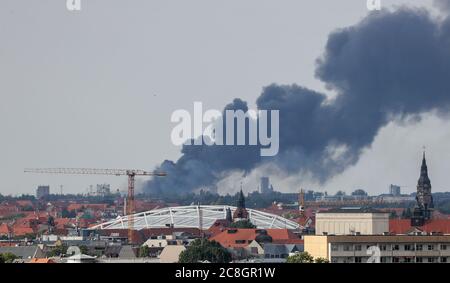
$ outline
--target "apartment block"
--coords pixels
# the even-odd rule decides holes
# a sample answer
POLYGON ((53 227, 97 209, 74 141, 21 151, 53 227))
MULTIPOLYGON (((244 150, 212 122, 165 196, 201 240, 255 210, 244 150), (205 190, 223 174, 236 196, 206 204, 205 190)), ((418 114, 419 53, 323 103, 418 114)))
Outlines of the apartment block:
POLYGON ((369 261, 385 263, 445 263, 450 262, 450 235, 440 235, 430 234, 428 235, 316 235, 304 236, 304 249, 315 258, 319 257, 328 259, 331 263, 365 263, 369 261))

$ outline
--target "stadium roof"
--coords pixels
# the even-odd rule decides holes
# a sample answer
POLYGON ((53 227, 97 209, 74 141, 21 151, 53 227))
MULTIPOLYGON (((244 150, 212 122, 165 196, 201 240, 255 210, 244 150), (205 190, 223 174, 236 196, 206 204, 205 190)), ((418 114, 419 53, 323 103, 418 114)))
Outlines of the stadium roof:
MULTIPOLYGON (((170 207, 142 212, 132 215, 134 230, 140 230, 146 228, 159 228, 164 227, 187 228, 192 228, 207 229, 213 225, 216 220, 222 219, 226 219, 226 212, 227 208, 231 208, 232 214, 236 209, 236 207, 219 205, 210 205, 202 206, 195 205, 189 206, 170 207)), ((297 223, 277 215, 252 209, 247 209, 250 221, 260 229, 276 228, 283 229, 300 229, 304 228, 297 223)), ((92 229, 124 229, 128 228, 128 216, 123 216, 110 221, 93 226, 92 229)))

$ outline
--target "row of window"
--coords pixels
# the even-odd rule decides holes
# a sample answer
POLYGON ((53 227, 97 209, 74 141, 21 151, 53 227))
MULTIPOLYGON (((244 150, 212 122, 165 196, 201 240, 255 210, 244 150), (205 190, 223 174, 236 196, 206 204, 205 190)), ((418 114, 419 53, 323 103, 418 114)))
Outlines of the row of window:
POLYGON ((264 257, 267 258, 286 258, 290 255, 286 254, 280 254, 282 255, 277 254, 273 255, 275 254, 265 254, 264 257))
MULTIPOLYGON (((436 249, 436 245, 434 244, 403 244, 405 245, 395 244, 390 245, 384 244, 380 244, 382 245, 374 245, 372 246, 378 246, 381 251, 398 251, 402 250, 407 251, 421 251, 425 250, 432 251, 436 249)), ((343 251, 362 251, 362 245, 358 244, 352 245, 350 244, 346 244, 348 245, 343 245, 343 251)), ((331 245, 331 250, 334 251, 338 251, 340 245, 334 244, 331 245)), ((447 248, 450 248, 448 245, 442 244, 441 245, 437 245, 439 246, 440 250, 447 250, 447 248)), ((368 245, 367 244, 366 249, 369 249, 372 245, 368 245)))
MULTIPOLYGON (((450 261, 448 261, 448 257, 416 257, 417 258, 409 257, 391 257, 393 258, 387 257, 380 257, 380 262, 383 263, 419 263, 446 263, 450 261)), ((342 262, 343 263, 362 263, 367 262, 368 257, 348 257, 344 258, 332 257, 331 262, 334 263, 342 262)))

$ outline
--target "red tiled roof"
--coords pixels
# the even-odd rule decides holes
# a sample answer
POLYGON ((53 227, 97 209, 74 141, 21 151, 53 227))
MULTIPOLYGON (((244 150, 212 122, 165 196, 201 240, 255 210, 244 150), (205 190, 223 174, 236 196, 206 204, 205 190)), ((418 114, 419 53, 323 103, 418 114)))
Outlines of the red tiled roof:
POLYGON ((225 219, 217 219, 213 224, 207 231, 207 234, 211 236, 214 236, 222 232, 228 227, 230 223, 225 219))
POLYGON ((450 219, 450 215, 441 213, 442 212, 437 211, 433 211, 433 219, 450 219))
POLYGON ((35 233, 35 231, 39 223, 39 221, 31 217, 23 217, 25 218, 16 219, 12 225, 12 233, 16 236, 23 236, 23 235, 35 233))
POLYGON ((18 242, 11 242, 7 241, 9 242, 0 242, 0 247, 11 247, 18 246, 18 242))
POLYGON ((305 226, 307 223, 311 218, 306 216, 307 215, 302 214, 304 215, 299 215, 301 216, 294 220, 298 223, 303 226, 305 226))
POLYGON ((18 200, 16 201, 17 205, 18 205, 22 207, 30 206, 34 206, 33 205, 32 201, 28 200, 18 200))
POLYGON ((286 239, 276 240, 272 241, 272 243, 277 244, 304 244, 304 240, 303 240, 299 238, 295 239, 286 239))
MULTIPOLYGON (((270 213, 277 215, 282 216, 286 214, 290 214, 295 218, 291 219, 291 220, 303 226, 305 225, 308 220, 309 219, 313 220, 310 225, 309 227, 314 227, 315 225, 315 220, 314 222, 316 212, 320 209, 314 207, 307 207, 303 212, 303 216, 300 215, 300 211, 297 209, 284 209, 286 208, 281 209, 276 205, 271 205, 270 207, 262 209, 261 211, 262 211, 270 213)), ((319 210, 321 211, 328 210, 326 209, 321 209, 319 210)))
POLYGON ((47 263, 45 264, 52 263, 57 263, 53 260, 48 258, 34 258, 28 263, 47 263))
POLYGON ((23 236, 27 234, 33 234, 35 231, 30 227, 13 227, 13 234, 16 236, 23 236))
POLYGON ((147 211, 151 210, 165 207, 166 206, 162 203, 156 202, 152 202, 140 200, 135 200, 135 210, 136 212, 147 211))
POLYGON ((386 212, 390 213, 391 212, 395 212, 399 217, 403 212, 404 210, 405 212, 405 208, 378 208, 379 211, 386 212))
POLYGON ((90 204, 76 203, 72 203, 67 206, 67 209, 68 211, 85 209, 100 210, 106 210, 106 209, 108 205, 106 204, 90 204))
POLYGON ((81 228, 87 228, 91 226, 92 224, 97 222, 97 220, 95 219, 80 218, 78 221, 78 226, 81 228))
POLYGON ((55 216, 54 215, 54 213, 50 213, 46 211, 38 211, 40 212, 32 211, 28 211, 24 212, 20 212, 26 215, 21 219, 33 219, 40 220, 45 219, 46 222, 47 220, 49 215, 55 216))
MULTIPOLYGON (((430 233, 431 232, 440 232, 444 234, 450 234, 450 219, 433 219, 422 226, 416 227, 424 232, 430 233)), ((411 219, 389 219, 389 229, 390 233, 397 234, 406 234, 415 228, 411 225, 411 219)))
POLYGON ((2 223, 0 226, 0 235, 9 235, 10 232, 11 234, 12 229, 6 224, 8 223, 2 223))
POLYGON ((0 206, 0 211, 9 212, 15 212, 19 211, 19 209, 16 205, 10 204, 3 204, 1 205, 0 206))
MULTIPOLYGON (((254 240, 258 234, 255 232, 260 229, 227 229, 222 232, 210 238, 210 240, 213 240, 221 244, 222 246, 234 248, 245 247, 254 240), (236 230, 236 232, 230 233, 229 230, 236 230)), ((265 229, 268 235, 272 237, 272 243, 300 243, 303 241, 300 239, 288 229, 265 229)))
POLYGON ((6 210, 0 209, 0 217, 6 218, 7 217, 17 214, 17 212, 15 211, 6 210))
POLYGON ((72 224, 75 224, 76 220, 75 219, 67 218, 56 218, 55 220, 54 218, 55 225, 57 229, 63 229, 72 224))

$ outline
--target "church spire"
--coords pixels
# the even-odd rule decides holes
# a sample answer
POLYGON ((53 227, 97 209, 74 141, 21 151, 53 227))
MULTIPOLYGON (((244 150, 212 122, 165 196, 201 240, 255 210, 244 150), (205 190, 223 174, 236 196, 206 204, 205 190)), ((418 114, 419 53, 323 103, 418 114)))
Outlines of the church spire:
POLYGON ((423 152, 423 157, 421 166, 420 175, 418 183, 418 186, 422 186, 427 185, 430 187, 431 187, 431 183, 429 178, 428 175, 428 170, 426 161, 426 157, 425 150, 423 152))
POLYGON ((233 215, 234 222, 235 221, 241 220, 245 219, 248 219, 248 213, 245 207, 245 199, 243 191, 241 189, 238 195, 237 207, 233 215))
POLYGON ((412 226, 421 226, 428 220, 432 217, 432 210, 434 206, 433 201, 431 190, 431 183, 428 174, 428 169, 426 161, 425 149, 423 152, 423 157, 420 171, 420 175, 417 186, 416 201, 416 206, 414 209, 413 216, 411 220, 412 226))
POLYGON ((425 166, 426 169, 426 153, 424 149, 423 153, 422 168, 425 166))
POLYGON ((237 207, 243 209, 245 209, 245 199, 242 189, 242 187, 239 194, 238 202, 237 203, 237 207))

